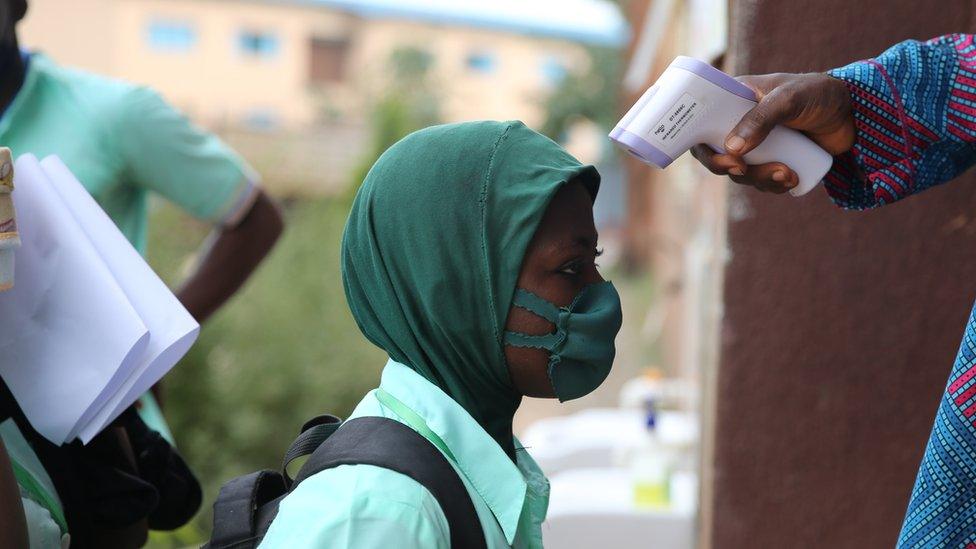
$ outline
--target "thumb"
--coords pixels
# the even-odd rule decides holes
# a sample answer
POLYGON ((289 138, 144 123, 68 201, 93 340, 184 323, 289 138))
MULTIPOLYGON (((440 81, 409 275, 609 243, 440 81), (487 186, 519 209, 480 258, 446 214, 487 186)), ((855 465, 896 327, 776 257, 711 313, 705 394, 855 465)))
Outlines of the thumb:
POLYGON ((726 150, 731 154, 741 156, 756 148, 769 134, 775 126, 791 120, 796 114, 791 92, 783 87, 777 87, 762 96, 757 105, 745 114, 728 135, 725 142, 726 150))

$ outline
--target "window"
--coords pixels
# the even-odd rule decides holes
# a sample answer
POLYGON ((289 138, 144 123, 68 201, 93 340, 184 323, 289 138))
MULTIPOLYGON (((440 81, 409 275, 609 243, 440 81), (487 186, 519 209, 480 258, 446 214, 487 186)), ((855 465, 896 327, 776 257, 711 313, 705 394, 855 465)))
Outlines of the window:
POLYGON ((154 50, 166 52, 187 52, 195 46, 197 38, 194 26, 188 22, 167 20, 155 20, 150 22, 147 28, 147 41, 150 47, 154 50))
POLYGON ((544 59, 540 65, 540 71, 544 80, 549 86, 558 86, 566 76, 568 71, 562 61, 555 57, 551 56, 544 59))
POLYGON ((278 53, 279 45, 277 36, 271 33, 258 31, 245 30, 238 33, 238 49, 245 57, 269 58, 273 57, 278 53))
POLYGON ((326 38, 312 37, 309 42, 310 53, 309 80, 314 83, 332 83, 341 82, 346 78, 347 60, 350 47, 348 39, 334 38, 326 38))
POLYGON ((486 52, 472 52, 467 57, 465 62, 467 67, 470 71, 486 74, 493 72, 496 68, 497 62, 495 57, 493 54, 486 52))

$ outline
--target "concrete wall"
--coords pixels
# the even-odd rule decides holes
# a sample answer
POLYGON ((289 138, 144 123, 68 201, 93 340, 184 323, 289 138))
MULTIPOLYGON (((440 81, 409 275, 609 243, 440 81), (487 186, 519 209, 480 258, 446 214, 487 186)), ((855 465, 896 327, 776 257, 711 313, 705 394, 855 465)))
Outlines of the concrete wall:
MULTIPOLYGON (((708 513, 711 545, 718 548, 796 547, 855 548, 893 547, 917 468, 976 290, 976 179, 972 171, 956 181, 878 211, 851 214, 834 207, 820 189, 801 199, 760 194, 747 189, 734 189, 730 197, 728 237, 731 255, 725 275, 725 311, 719 372, 714 466, 714 513, 708 513)), ((974 2, 951 0, 928 3, 877 0, 854 2, 843 0, 797 1, 732 1, 730 68, 735 74, 821 70, 875 54, 902 39, 976 30, 974 2)))

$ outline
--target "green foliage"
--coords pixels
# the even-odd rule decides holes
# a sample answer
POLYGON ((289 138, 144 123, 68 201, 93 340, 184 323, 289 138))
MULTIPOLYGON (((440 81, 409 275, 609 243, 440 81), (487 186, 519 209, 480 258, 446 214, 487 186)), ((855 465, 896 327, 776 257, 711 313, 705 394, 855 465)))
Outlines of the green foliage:
POLYGON ((589 47, 590 62, 588 70, 581 72, 570 71, 562 80, 554 92, 543 101, 547 117, 539 131, 558 142, 578 118, 585 118, 610 131, 619 116, 617 101, 617 94, 623 62, 622 53, 619 49, 600 47, 589 47))

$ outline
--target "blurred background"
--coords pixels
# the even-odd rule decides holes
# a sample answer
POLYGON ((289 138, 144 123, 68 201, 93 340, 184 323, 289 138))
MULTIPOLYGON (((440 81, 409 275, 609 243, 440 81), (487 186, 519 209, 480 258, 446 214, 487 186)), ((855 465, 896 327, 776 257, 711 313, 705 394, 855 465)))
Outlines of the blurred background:
MULTIPOLYGON (((567 404, 527 399, 517 417, 517 431, 553 481, 546 547, 744 547, 885 547, 894 543, 928 431, 972 298, 975 186, 951 185, 872 214, 842 213, 818 190, 801 199, 762 195, 725 184, 684 155, 665 172, 655 172, 613 151, 604 135, 677 54, 693 55, 735 73, 822 70, 876 54, 899 40, 976 29, 973 1, 950 0, 923 12, 907 1, 612 0, 33 0, 20 32, 24 44, 66 64, 152 86, 196 122, 218 133, 260 172, 265 188, 285 205, 287 228, 282 241, 242 292, 209 322, 189 356, 167 377, 165 410, 178 444, 206 487, 205 507, 192 524, 176 532, 152 535, 151 547, 192 547, 207 538, 210 506, 222 481, 261 468, 275 468, 304 419, 327 411, 344 416, 377 381, 386 357, 361 337, 346 307, 338 271, 339 240, 351 199, 373 160, 399 137, 429 124, 478 119, 519 119, 561 143, 584 162, 596 164, 605 178, 595 212, 605 254, 601 268, 621 291, 625 315, 614 372, 596 394, 567 404)), ((150 262, 172 285, 185 276, 208 229, 159 201, 151 223, 150 262)))

